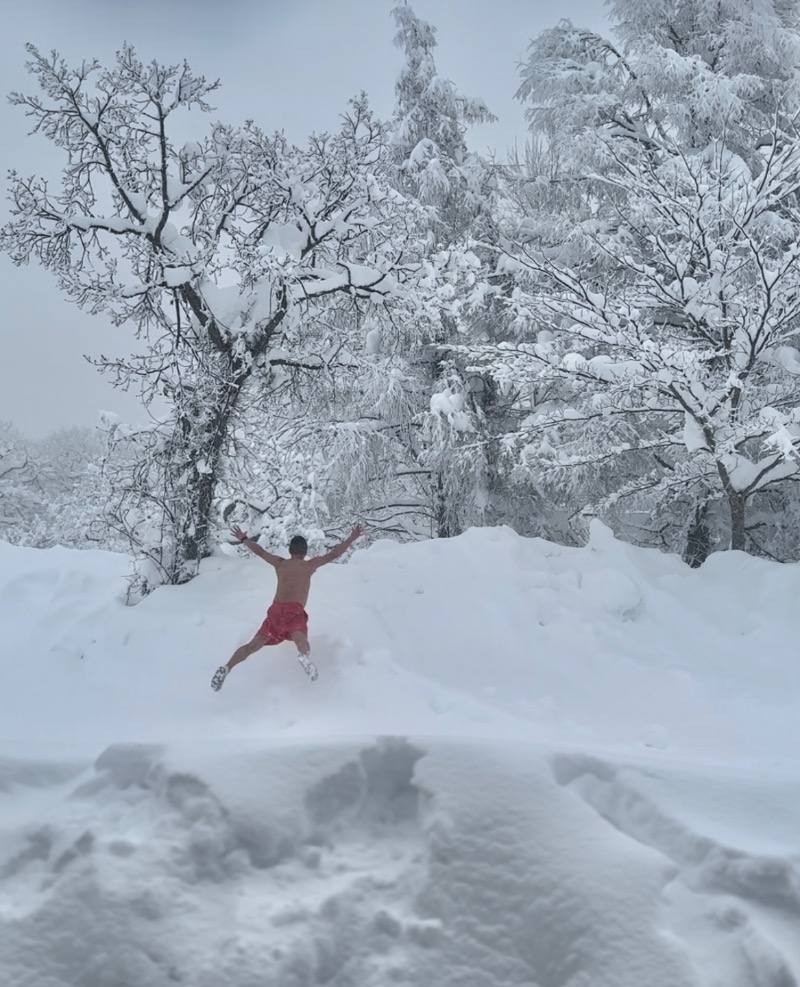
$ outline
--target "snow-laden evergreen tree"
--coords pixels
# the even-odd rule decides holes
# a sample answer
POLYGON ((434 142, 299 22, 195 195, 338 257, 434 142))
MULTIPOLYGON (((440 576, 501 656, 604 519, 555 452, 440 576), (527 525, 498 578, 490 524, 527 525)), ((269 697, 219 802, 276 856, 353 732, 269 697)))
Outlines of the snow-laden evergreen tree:
POLYGON ((474 224, 477 217, 486 213, 493 180, 492 170, 487 160, 467 147, 466 134, 469 127, 496 119, 483 100, 464 96, 451 81, 440 76, 435 63, 436 28, 418 18, 407 2, 392 9, 396 27, 395 44, 404 54, 404 64, 396 83, 390 152, 401 183, 430 209, 431 236, 440 246, 447 247, 474 224))
MULTIPOLYGON (((396 186, 425 206, 428 250, 457 252, 472 259, 469 277, 474 279, 487 255, 471 249, 473 239, 494 242, 496 177, 492 162, 468 147, 466 136, 470 127, 495 120, 483 100, 465 97, 452 82, 439 74, 435 61, 436 29, 418 17, 406 2, 392 9, 396 27, 395 44, 403 52, 404 64, 396 83, 390 152, 396 186)), ((408 355, 409 371, 420 379, 415 389, 420 402, 415 418, 418 427, 410 430, 410 461, 404 474, 415 468, 419 480, 426 479, 435 533, 441 536, 457 533, 467 525, 485 520, 492 480, 486 439, 490 431, 485 404, 486 382, 476 375, 466 375, 453 346, 483 330, 480 318, 467 317, 459 295, 449 288, 440 294, 440 313, 423 345, 408 355)), ((483 324, 491 320, 483 312, 483 324)))
POLYGON ((257 379, 261 385, 285 369, 310 373, 350 363, 375 317, 378 322, 390 319, 392 310, 413 309, 418 317, 397 319, 412 334, 424 331, 426 320, 413 289, 421 277, 431 278, 431 264, 422 265, 414 203, 378 177, 387 135, 362 98, 355 100, 337 132, 312 137, 304 148, 291 145, 282 134, 269 135, 250 121, 240 128, 216 123, 187 142, 181 114, 190 109, 208 115, 215 84, 195 75, 188 66, 146 64, 126 45, 110 69, 93 62, 70 68, 56 53, 46 57, 31 46, 29 69, 39 85, 39 94, 11 96, 66 160, 60 185, 11 174, 12 218, 0 234, 0 246, 19 264, 36 260, 53 272, 70 300, 133 327, 142 349, 136 357, 102 363, 121 386, 139 385, 146 405, 157 395, 170 409, 149 427, 116 432, 137 449, 137 461, 126 478, 117 476, 117 517, 124 518, 135 545, 150 559, 158 578, 173 582, 190 578, 209 548, 217 485, 242 396, 257 379), (361 319, 329 319, 331 310, 355 306, 365 310, 361 319))
POLYGON ((518 344, 482 350, 500 386, 539 392, 550 385, 549 400, 527 403, 528 416, 515 440, 521 454, 519 471, 544 482, 569 512, 590 503, 631 532, 641 522, 671 548, 688 535, 687 555, 697 558, 697 546, 714 542, 708 528, 721 520, 714 504, 725 503, 728 532, 721 544, 747 547, 745 509, 796 472, 797 251, 800 247, 796 81, 799 59, 796 5, 779 3, 619 2, 611 6, 622 40, 617 44, 564 22, 532 43, 521 89, 538 146, 537 173, 518 171, 510 187, 517 212, 508 216, 501 269, 513 274, 517 284, 510 302, 518 344))

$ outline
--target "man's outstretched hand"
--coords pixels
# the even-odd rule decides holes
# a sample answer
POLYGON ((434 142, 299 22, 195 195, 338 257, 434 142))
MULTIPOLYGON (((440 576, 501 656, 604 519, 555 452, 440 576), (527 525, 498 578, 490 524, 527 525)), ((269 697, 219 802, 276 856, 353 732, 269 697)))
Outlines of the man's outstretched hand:
POLYGON ((362 535, 364 530, 362 525, 356 524, 348 537, 348 541, 351 543, 353 542, 362 535))
POLYGON ((231 532, 237 540, 243 541, 247 538, 246 534, 239 526, 235 525, 231 527, 231 532))

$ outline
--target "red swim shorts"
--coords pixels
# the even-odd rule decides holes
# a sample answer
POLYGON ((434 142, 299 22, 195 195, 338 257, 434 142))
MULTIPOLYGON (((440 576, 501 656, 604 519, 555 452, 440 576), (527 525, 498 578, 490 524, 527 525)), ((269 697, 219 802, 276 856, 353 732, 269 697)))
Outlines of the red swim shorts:
POLYGON ((301 604, 294 602, 275 602, 270 606, 265 619, 257 633, 268 640, 270 644, 276 644, 291 639, 292 635, 297 631, 307 634, 308 630, 308 615, 301 604))

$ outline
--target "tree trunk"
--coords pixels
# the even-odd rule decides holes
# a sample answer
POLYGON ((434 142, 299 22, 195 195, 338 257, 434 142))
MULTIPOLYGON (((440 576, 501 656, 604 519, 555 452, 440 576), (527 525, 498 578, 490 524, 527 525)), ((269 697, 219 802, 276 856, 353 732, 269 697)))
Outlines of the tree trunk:
POLYGON ((181 492, 183 500, 173 514, 175 556, 169 570, 171 583, 185 583, 196 574, 200 561, 210 554, 210 539, 212 518, 224 444, 227 440, 230 422, 235 411, 245 377, 228 374, 214 386, 210 394, 203 388, 181 415, 179 427, 186 479, 185 486, 181 492))
POLYGON ((453 535, 447 502, 443 478, 441 471, 437 471, 436 478, 435 505, 435 511, 437 534, 437 538, 447 538, 453 535))
POLYGON ((684 561, 694 568, 700 567, 707 558, 711 552, 711 534, 706 521, 708 509, 708 502, 697 505, 694 519, 687 533, 684 561))
POLYGON ((747 496, 738 491, 728 490, 728 496, 731 519, 731 549, 745 551, 745 511, 747 496))
POLYGON ((729 504, 731 523, 731 529, 730 550, 745 551, 745 511, 749 493, 735 489, 731 482, 729 473, 722 463, 717 462, 717 469, 729 504))
MULTIPOLYGON (((170 572, 170 583, 188 582, 197 572, 199 562, 210 554, 210 526, 223 451, 228 436, 229 426, 244 388, 252 372, 232 357, 230 348, 193 285, 187 283, 182 288, 183 297, 189 308, 207 334, 209 365, 201 367, 185 406, 178 410, 178 430, 183 442, 184 467, 177 475, 187 474, 185 508, 174 512, 175 557, 170 572)), ((279 290, 276 308, 272 317, 250 348, 250 369, 267 347, 276 329, 286 316, 289 302, 287 289, 283 285, 279 290)))

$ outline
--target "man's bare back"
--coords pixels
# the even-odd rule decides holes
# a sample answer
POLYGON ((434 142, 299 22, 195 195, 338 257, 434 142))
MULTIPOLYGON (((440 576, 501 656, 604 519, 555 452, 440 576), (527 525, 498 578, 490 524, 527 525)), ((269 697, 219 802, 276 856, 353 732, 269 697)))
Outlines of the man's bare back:
POLYGON ((274 565, 277 578, 277 585, 273 602, 296 602, 305 607, 309 594, 311 577, 319 567, 315 559, 310 560, 294 558, 282 559, 274 565))
POLYGON ((310 559, 306 559, 307 545, 304 538, 297 536, 290 542, 290 559, 269 553, 236 526, 231 529, 233 535, 251 551, 273 566, 276 572, 277 585, 273 601, 265 620, 251 641, 236 650, 227 664, 219 668, 212 679, 212 688, 218 691, 230 670, 260 648, 286 640, 294 641, 298 649, 298 658, 304 670, 313 681, 317 676, 317 669, 309 657, 310 649, 307 634, 307 615, 304 609, 309 595, 311 578, 320 567, 339 558, 362 533, 362 528, 357 525, 347 538, 323 555, 310 559))

